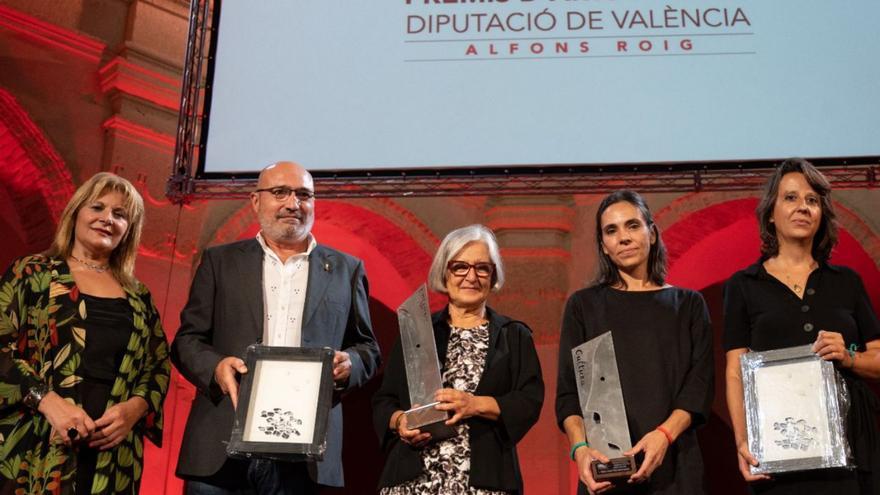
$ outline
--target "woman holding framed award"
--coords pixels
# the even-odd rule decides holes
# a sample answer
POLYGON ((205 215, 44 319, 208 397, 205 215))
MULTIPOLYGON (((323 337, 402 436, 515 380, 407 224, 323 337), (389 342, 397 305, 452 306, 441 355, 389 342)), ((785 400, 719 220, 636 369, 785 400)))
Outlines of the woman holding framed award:
MULTIPOLYGON (((610 481, 596 481, 591 471, 592 460, 608 463, 608 457, 588 442, 572 358, 572 349, 609 331, 613 340, 628 429, 632 448, 621 454, 634 457, 641 463, 635 473, 621 480, 616 493, 677 494, 703 494, 703 466, 695 428, 708 418, 713 394, 713 369, 712 336, 706 304, 699 292, 666 285, 666 253, 659 231, 643 198, 633 191, 618 191, 602 199, 596 214, 596 243, 599 260, 598 276, 592 285, 571 295, 565 309, 560 340, 556 406, 557 421, 570 441, 570 457, 576 462, 580 480, 578 493, 601 493, 616 486, 610 481)), ((589 421, 609 420, 595 417, 589 421)))
POLYGON ((829 182, 812 164, 802 159, 788 159, 779 166, 769 178, 756 211, 760 230, 762 256, 756 263, 733 275, 725 285, 724 296, 727 401, 735 436, 740 471, 754 493, 781 494, 873 494, 880 490, 880 440, 878 436, 876 415, 880 402, 863 381, 880 379, 880 325, 858 274, 848 268, 828 263, 837 238, 837 229, 829 182), (758 461, 748 449, 740 357, 749 350, 762 351, 798 346, 812 343, 812 348, 822 359, 833 361, 847 383, 851 399, 850 411, 846 419, 848 438, 858 469, 829 469, 769 476, 751 474, 749 466, 758 466, 758 461))
POLYGON ((440 244, 429 273, 429 288, 447 295, 448 303, 444 309, 432 315, 433 331, 444 387, 435 393, 436 408, 452 415, 445 425, 455 426, 452 438, 433 441, 429 433, 408 427, 405 411, 418 405, 410 403, 402 346, 399 338, 391 353, 380 388, 373 396, 374 426, 387 456, 380 483, 382 495, 449 494, 493 495, 523 493, 522 478, 516 452, 516 444, 537 421, 543 403, 544 387, 540 365, 530 330, 525 324, 494 311, 486 305, 490 293, 499 290, 504 282, 504 270, 497 241, 492 231, 481 225, 472 225, 451 231, 440 244))

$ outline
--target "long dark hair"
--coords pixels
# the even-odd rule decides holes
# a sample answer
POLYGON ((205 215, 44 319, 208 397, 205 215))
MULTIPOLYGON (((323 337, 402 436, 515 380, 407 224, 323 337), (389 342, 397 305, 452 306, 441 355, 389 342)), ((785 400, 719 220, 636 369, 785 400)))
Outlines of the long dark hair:
POLYGON ((813 164, 802 158, 789 158, 782 162, 768 179, 765 185, 762 197, 756 209, 756 214, 760 229, 761 251, 763 258, 769 258, 778 255, 779 245, 775 225, 771 220, 776 201, 781 180, 787 173, 802 173, 810 187, 819 195, 822 214, 819 227, 813 240, 812 255, 815 260, 825 262, 831 257, 831 253, 838 240, 838 230, 836 218, 831 198, 831 186, 828 180, 813 164))
POLYGON ((654 222, 650 211, 642 196, 636 192, 629 190, 622 190, 611 193, 600 202, 596 215, 596 244, 599 261, 597 275, 592 284, 598 286, 619 286, 626 287, 626 283, 620 274, 617 266, 603 250, 601 218, 606 209, 617 202, 628 202, 637 208, 640 212, 643 220, 655 237, 655 242, 651 245, 648 258, 648 279, 657 286, 664 286, 667 273, 667 258, 666 249, 661 237, 659 229, 654 222))

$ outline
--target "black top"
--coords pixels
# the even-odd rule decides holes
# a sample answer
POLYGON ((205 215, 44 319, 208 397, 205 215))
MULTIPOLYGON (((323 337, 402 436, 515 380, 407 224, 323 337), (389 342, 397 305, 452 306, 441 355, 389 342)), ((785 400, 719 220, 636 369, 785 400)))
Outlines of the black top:
MULTIPOLYGON (((880 338, 880 325, 858 274, 849 268, 822 263, 809 275, 802 300, 784 284, 764 270, 763 259, 732 276, 724 286, 724 350, 747 348, 758 351, 798 346, 813 343, 819 330, 834 331, 842 334, 848 348, 853 343, 863 352, 867 342, 880 338)), ((875 493, 868 483, 880 488, 880 439, 877 428, 877 413, 880 401, 862 380, 848 370, 841 370, 850 391, 851 406, 847 419, 847 433, 860 473, 861 490, 856 486, 854 472, 838 470, 810 472, 775 477, 773 482, 756 485, 754 490, 764 493, 868 493, 875 493)))
MULTIPOLYGON (((484 370, 474 394, 480 396, 491 396, 496 399, 501 413, 497 421, 476 417, 469 418, 471 458, 470 485, 479 488, 522 493, 522 479, 515 448, 517 443, 538 420, 544 398, 544 385, 540 365, 530 330, 524 323, 510 319, 487 308, 490 338, 484 370)), ((379 487, 389 487, 414 479, 422 473, 421 450, 404 444, 389 428, 390 416, 397 410, 406 410, 411 407, 401 345, 398 337, 385 369, 382 384, 372 398, 374 428, 387 455, 379 487)), ((445 364, 450 331, 448 309, 431 315, 439 362, 445 364)))
MULTIPOLYGON (((667 419, 674 409, 682 409, 691 413, 693 426, 685 431, 667 451, 663 462, 652 475, 649 482, 632 488, 635 493, 693 494, 703 492, 703 464, 694 428, 705 422, 710 413, 713 394, 713 358, 712 335, 707 307, 701 295, 695 291, 674 287, 651 291, 624 291, 601 286, 578 290, 568 300, 563 319, 559 350, 559 372, 557 380, 556 414, 560 429, 568 416, 582 416, 579 402, 571 354, 571 349, 609 330, 612 334, 632 445, 667 419)), ((584 484, 580 484, 579 493, 586 493, 584 484)))
MULTIPOLYGON (((119 369, 132 333, 134 329, 132 308, 126 298, 107 298, 80 293, 85 305, 85 317, 83 321, 85 329, 85 346, 81 354, 82 360, 77 372, 83 379, 78 386, 78 393, 83 409, 95 421, 102 416, 106 409, 114 381, 119 374, 119 369)), ((77 448, 76 494, 90 494, 97 463, 97 450, 82 444, 77 448)))
POLYGON ((842 333, 847 346, 854 343, 863 351, 865 342, 880 338, 880 324, 873 311, 860 277, 852 269, 823 263, 809 275, 802 300, 781 281, 767 273, 761 261, 731 276, 724 288, 725 327, 724 334, 724 350, 743 348, 761 351, 814 343, 819 329, 842 333))
POLYGON ((83 381, 80 386, 84 407, 93 419, 97 419, 104 411, 110 390, 119 372, 121 362, 134 327, 131 307, 125 298, 107 298, 81 294, 85 302, 86 316, 84 320, 86 335, 81 364, 77 370, 83 381), (96 385, 106 395, 102 401, 90 393, 96 385))

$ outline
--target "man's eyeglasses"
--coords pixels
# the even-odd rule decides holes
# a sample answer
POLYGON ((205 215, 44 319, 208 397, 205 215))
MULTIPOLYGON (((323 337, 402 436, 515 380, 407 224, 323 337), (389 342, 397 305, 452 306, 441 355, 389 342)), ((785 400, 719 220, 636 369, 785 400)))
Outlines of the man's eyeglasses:
POLYGON ((278 201, 286 201, 293 193, 298 202, 302 202, 309 201, 315 197, 314 191, 302 188, 296 189, 284 186, 280 186, 269 188, 257 189, 253 192, 268 192, 278 201))
POLYGON ((447 263, 447 268, 453 275, 465 277, 473 267, 476 275, 481 278, 488 278, 495 272, 495 266, 493 263, 483 262, 472 264, 462 261, 456 260, 452 260, 447 263))

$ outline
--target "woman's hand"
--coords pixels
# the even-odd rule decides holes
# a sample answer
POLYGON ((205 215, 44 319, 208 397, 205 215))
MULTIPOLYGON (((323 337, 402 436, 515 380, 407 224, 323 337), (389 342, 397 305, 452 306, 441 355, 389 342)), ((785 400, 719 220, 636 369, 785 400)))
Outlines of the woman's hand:
POLYGON ((614 485, 609 481, 598 482, 593 479, 591 467, 593 459, 603 463, 609 462, 609 459, 598 451, 587 446, 578 448, 575 452, 575 459, 577 466, 580 480, 585 484, 590 494, 593 495, 604 492, 611 489, 614 485))
POLYGON ((453 416, 444 423, 448 425, 453 425, 464 419, 466 419, 478 414, 477 403, 477 399, 472 393, 446 388, 436 391, 434 397, 435 401, 440 402, 435 408, 444 411, 452 412, 453 416))
POLYGON ((771 479, 770 476, 763 474, 752 474, 750 471, 750 466, 758 466, 759 462, 757 460, 751 453, 748 448, 747 443, 744 441, 738 444, 737 449, 738 465, 741 473, 746 482, 750 482, 771 479))
POLYGON ((841 333, 822 330, 817 333, 817 338, 812 347, 813 352, 819 355, 822 359, 830 361, 837 361, 841 367, 851 368, 853 364, 853 359, 847 350, 842 334, 841 333))
POLYGON ((96 424, 83 409, 64 399, 53 391, 49 391, 39 403, 38 410, 49 422, 52 428, 49 439, 54 439, 69 446, 75 440, 81 440, 88 439, 96 429, 96 424), (72 427, 78 432, 72 439, 69 432, 72 427))
POLYGON ((463 420, 474 416, 478 416, 492 420, 497 420, 501 413, 499 404, 492 396, 476 396, 471 393, 448 388, 435 391, 434 400, 441 403, 434 407, 439 410, 450 411, 454 414, 450 419, 445 422, 446 425, 453 425, 463 420))
POLYGON ((405 413, 401 411, 395 420, 396 428, 396 432, 402 442, 411 446, 418 448, 422 448, 430 441, 431 437, 430 433, 423 433, 416 429, 408 430, 407 423, 407 418, 405 413))
POLYGON ((669 445, 669 442, 665 434, 658 430, 653 430, 642 437, 639 442, 628 451, 624 452, 624 455, 633 457, 640 452, 644 452, 644 458, 637 472, 632 475, 628 481, 630 483, 641 483, 647 481, 653 473, 662 463, 669 445))
POLYGON ((136 396, 124 402, 116 404, 108 408, 100 418, 95 421, 96 429, 88 446, 101 450, 108 450, 119 444, 128 434, 134 426, 144 415, 148 409, 148 404, 142 397, 136 396))

